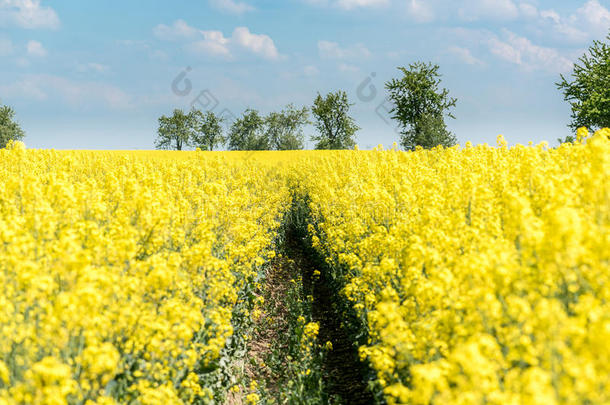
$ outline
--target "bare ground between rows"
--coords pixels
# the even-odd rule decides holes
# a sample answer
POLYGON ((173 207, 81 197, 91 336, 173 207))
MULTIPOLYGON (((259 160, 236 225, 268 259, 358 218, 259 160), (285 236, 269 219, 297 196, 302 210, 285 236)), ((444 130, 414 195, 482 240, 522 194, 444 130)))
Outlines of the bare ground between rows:
POLYGON ((323 343, 330 340, 334 348, 326 354, 323 366, 323 371, 326 389, 329 397, 337 399, 338 403, 348 405, 375 404, 374 397, 368 388, 368 384, 364 376, 368 374, 367 366, 359 360, 357 344, 352 340, 344 326, 343 314, 339 307, 337 291, 333 291, 325 277, 322 268, 324 266, 314 254, 306 239, 297 231, 293 229, 287 232, 286 253, 298 268, 302 275, 305 292, 314 296, 312 312, 314 320, 320 324, 319 341, 323 343), (314 270, 322 271, 322 277, 313 277, 314 270))
MULTIPOLYGON (((243 365, 245 374, 250 381, 264 381, 267 388, 272 395, 277 394, 280 376, 272 373, 264 364, 265 360, 270 354, 273 347, 277 347, 279 338, 289 329, 287 321, 289 309, 284 298, 288 291, 293 274, 290 259, 278 255, 265 270, 263 298, 265 298, 264 309, 260 318, 255 322, 254 333, 247 347, 248 351, 243 365)), ((226 402, 230 405, 240 405, 246 403, 244 391, 236 393, 230 392, 226 402)))
MULTIPOLYGON (((289 333, 288 317, 290 309, 287 304, 285 297, 291 287, 290 283, 301 276, 305 293, 313 296, 312 309, 313 320, 320 324, 319 341, 323 344, 329 340, 334 348, 325 354, 322 372, 327 398, 334 404, 358 405, 375 403, 364 376, 368 371, 358 358, 357 344, 352 340, 343 326, 342 315, 338 308, 337 293, 331 289, 323 277, 313 277, 313 271, 320 268, 307 242, 298 231, 287 229, 281 254, 272 260, 266 272, 262 287, 265 300, 263 315, 257 320, 252 339, 248 345, 248 353, 243 365, 246 376, 251 380, 264 381, 267 389, 274 397, 280 389, 280 384, 285 384, 280 373, 274 374, 263 364, 272 349, 283 346, 282 337, 289 333)), ((230 394, 227 403, 234 405, 245 404, 245 392, 230 394)))

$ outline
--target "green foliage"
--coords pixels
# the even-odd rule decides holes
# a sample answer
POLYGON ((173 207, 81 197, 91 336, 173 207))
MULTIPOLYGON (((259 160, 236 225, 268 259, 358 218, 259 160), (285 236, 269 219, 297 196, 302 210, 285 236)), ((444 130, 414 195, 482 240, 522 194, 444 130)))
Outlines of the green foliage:
POLYGON ((389 80, 386 84, 386 88, 389 92, 389 97, 394 106, 391 112, 402 128, 401 145, 407 150, 414 150, 417 145, 426 148, 430 148, 440 145, 448 147, 456 144, 456 138, 447 130, 444 120, 444 115, 455 118, 448 110, 456 105, 457 99, 449 97, 448 89, 439 89, 440 82, 439 66, 428 63, 416 62, 407 68, 403 67, 398 68, 403 74, 402 78, 389 80))
POLYGON ((262 117, 257 110, 247 109, 241 118, 237 119, 232 125, 228 135, 228 146, 230 150, 290 150, 303 149, 304 143, 303 126, 309 123, 307 108, 297 109, 291 103, 283 110, 279 112, 272 112, 267 117, 262 117))
POLYGON ((180 109, 175 109, 173 114, 171 117, 163 116, 159 118, 158 136, 156 142, 156 147, 159 149, 170 149, 181 150, 190 143, 192 137, 194 132, 195 122, 195 118, 193 112, 186 113, 180 109))
POLYGON ((5 148, 10 140, 21 140, 25 135, 24 131, 23 131, 18 123, 14 119, 15 112, 11 107, 2 105, 0 108, 0 148, 5 148))
POLYGON ((439 145, 446 147, 451 147, 457 143, 457 139, 451 132, 447 130, 443 117, 438 115, 425 114, 418 119, 417 123, 403 132, 403 136, 401 140, 401 145, 407 150, 414 150, 418 146, 426 148, 432 148, 439 145))
POLYGON ((269 150, 269 142, 265 133, 264 128, 265 119, 259 115, 258 110, 247 109, 241 118, 237 119, 231 126, 228 137, 228 146, 230 150, 269 150))
POLYGON ((564 139, 558 138, 557 139, 557 140, 559 144, 568 143, 572 143, 576 141, 576 138, 572 135, 567 135, 564 139))
POLYGON ((193 146, 201 149, 211 151, 218 146, 223 144, 226 140, 223 136, 223 129, 221 124, 224 122, 224 118, 217 115, 212 111, 203 112, 199 110, 194 110, 190 113, 193 114, 195 127, 192 136, 191 142, 193 146))
POLYGON ((315 120, 315 125, 320 135, 313 136, 312 140, 317 141, 315 149, 350 149, 355 146, 354 135, 356 131, 360 129, 355 123, 354 119, 348 115, 349 109, 353 104, 349 104, 347 94, 343 91, 338 91, 334 93, 328 93, 324 98, 318 93, 313 105, 312 110, 315 120))
POLYGON ((269 142, 271 149, 278 150, 294 150, 303 149, 304 145, 304 140, 303 127, 309 123, 309 116, 307 108, 297 109, 291 104, 280 112, 272 112, 265 118, 266 130, 266 136, 269 142))
MULTIPOLYGON (((561 75, 561 80, 557 85, 564 95, 564 99, 570 103, 572 111, 572 120, 569 127, 575 130, 581 127, 586 127, 594 130, 605 127, 610 127, 610 44, 595 40, 593 44, 574 66, 571 82, 561 75)), ((610 34, 606 39, 610 40, 610 34)))

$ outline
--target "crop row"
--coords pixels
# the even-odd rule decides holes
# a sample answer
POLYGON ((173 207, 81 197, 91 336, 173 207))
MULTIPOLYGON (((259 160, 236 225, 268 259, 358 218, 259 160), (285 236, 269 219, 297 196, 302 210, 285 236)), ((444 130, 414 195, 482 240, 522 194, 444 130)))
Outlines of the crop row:
POLYGON ((549 150, 545 145, 508 147, 501 136, 498 148, 485 145, 421 150, 411 153, 381 151, 376 153, 335 155, 301 166, 301 187, 307 193, 312 214, 309 227, 314 246, 327 258, 332 278, 343 286, 342 295, 359 317, 369 343, 360 347, 360 356, 375 369, 377 386, 389 403, 439 404, 492 403, 500 404, 603 403, 610 401, 610 280, 610 146, 607 129, 586 140, 549 150))
POLYGON ((164 404, 214 401, 215 392, 210 377, 233 330, 231 322, 242 289, 248 288, 257 267, 273 252, 269 250, 289 195, 280 176, 244 161, 192 153, 176 159, 161 159, 139 154, 100 152, 69 152, 25 150, 18 143, 0 152, 0 373, 0 404, 131 403, 164 404))
MULTIPOLYGON (((508 147, 501 136, 498 148, 484 145, 401 152, 396 150, 225 154, 221 153, 67 152, 24 149, 19 142, 0 152, 0 404, 140 404, 217 403, 246 391, 235 384, 228 347, 250 334, 248 323, 260 316, 265 288, 261 274, 273 274, 276 241, 289 237, 279 225, 289 217, 328 266, 314 270, 339 291, 336 308, 348 308, 346 331, 357 331, 360 358, 373 369, 375 398, 387 403, 443 403, 601 403, 610 402, 610 196, 610 146, 607 129, 591 136, 580 130, 579 141, 551 149, 545 145, 508 147)), ((254 381, 245 400, 261 401, 254 381)))

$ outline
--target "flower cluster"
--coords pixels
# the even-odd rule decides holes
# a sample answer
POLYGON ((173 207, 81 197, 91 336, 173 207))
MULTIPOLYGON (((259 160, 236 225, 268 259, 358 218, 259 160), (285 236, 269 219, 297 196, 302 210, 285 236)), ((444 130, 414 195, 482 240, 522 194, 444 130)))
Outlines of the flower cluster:
POLYGON ((503 137, 498 137, 498 148, 486 145, 419 150, 409 153, 394 151, 353 152, 322 156, 300 166, 302 187, 308 194, 312 217, 309 228, 314 246, 328 259, 333 278, 342 282, 344 296, 360 317, 370 340, 360 348, 361 359, 369 361, 377 375, 377 381, 388 403, 438 404, 479 403, 505 404, 606 403, 610 401, 610 132, 604 129, 592 136, 585 130, 579 130, 578 141, 550 150, 547 145, 509 147, 503 137))
MULTIPOLYGON (((289 216, 309 233, 314 248, 323 259, 311 277, 341 287, 341 306, 350 306, 367 341, 358 351, 376 372, 376 383, 388 403, 437 404, 478 403, 505 404, 610 403, 610 129, 591 134, 583 128, 575 141, 550 150, 547 144, 510 147, 501 135, 497 147, 482 145, 402 152, 393 150, 279 153, 105 152, 30 150, 18 142, 0 151, 0 404, 163 404, 220 402, 209 376, 222 363, 221 352, 239 328, 239 315, 261 318, 266 302, 259 298, 249 310, 239 301, 256 287, 261 265, 274 256, 273 241, 283 239, 281 221, 289 216)), ((314 355, 325 330, 303 315, 291 326, 302 361, 314 355)), ((311 390, 316 372, 306 368, 299 389, 311 390)), ((243 401, 259 403, 262 390, 254 382, 243 401)), ((303 280, 295 276, 293 290, 302 292, 303 280)))
POLYGON ((16 145, 0 151, 0 404, 126 403, 165 404, 212 401, 213 390, 201 383, 203 374, 209 370, 232 333, 231 314, 240 290, 251 280, 256 267, 264 262, 290 196, 282 177, 272 168, 214 154, 191 152, 185 154, 125 152, 70 152, 30 150, 16 145))

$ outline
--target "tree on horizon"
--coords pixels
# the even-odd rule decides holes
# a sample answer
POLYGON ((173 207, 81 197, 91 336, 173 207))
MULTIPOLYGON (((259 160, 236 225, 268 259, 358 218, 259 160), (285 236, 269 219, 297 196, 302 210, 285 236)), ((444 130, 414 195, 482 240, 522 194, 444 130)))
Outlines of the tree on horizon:
POLYGON ((354 104, 350 104, 345 91, 329 92, 324 98, 319 92, 311 109, 315 120, 314 124, 318 131, 318 135, 314 135, 311 139, 316 141, 315 149, 352 149, 355 145, 354 135, 360 128, 355 124, 355 120, 349 115, 349 109, 354 104))
POLYGON ((192 112, 186 113, 180 109, 175 109, 172 116, 168 117, 164 115, 158 119, 159 124, 158 135, 155 145, 158 149, 168 149, 181 150, 186 146, 190 144, 192 136, 194 132, 194 116, 192 112))
POLYGON ((441 145, 447 147, 457 144, 457 138, 447 129, 444 119, 445 115, 451 118, 455 118, 449 109, 456 106, 457 99, 449 97, 448 89, 439 89, 440 82, 439 66, 431 63, 416 62, 406 67, 398 67, 403 76, 386 82, 386 88, 389 92, 389 97, 395 106, 390 111, 392 118, 397 120, 401 127, 401 137, 400 144, 406 150, 413 150, 418 146, 425 148, 431 148, 441 145))
POLYGON ((0 148, 5 148, 10 141, 15 141, 22 140, 26 134, 15 119, 15 112, 13 108, 7 105, 0 105, 0 148))
MULTIPOLYGON (((596 40, 574 66, 570 82, 564 75, 560 75, 561 81, 556 84, 559 90, 563 91, 564 100, 569 102, 572 110, 571 121, 568 125, 574 132, 581 127, 586 127, 594 130, 610 126, 610 44, 596 40)), ((610 34, 605 38, 610 42, 610 34)))

